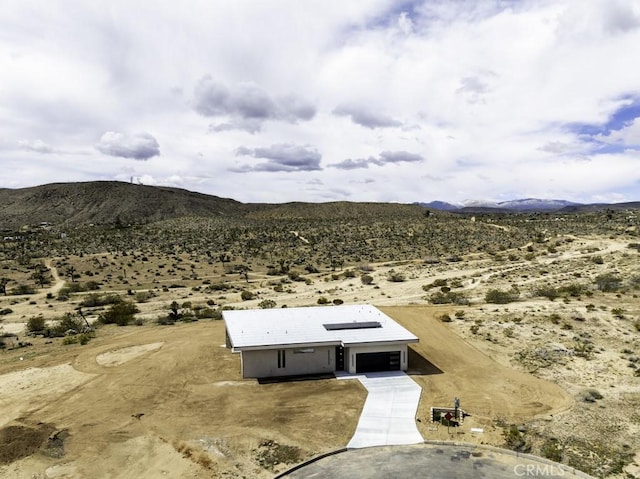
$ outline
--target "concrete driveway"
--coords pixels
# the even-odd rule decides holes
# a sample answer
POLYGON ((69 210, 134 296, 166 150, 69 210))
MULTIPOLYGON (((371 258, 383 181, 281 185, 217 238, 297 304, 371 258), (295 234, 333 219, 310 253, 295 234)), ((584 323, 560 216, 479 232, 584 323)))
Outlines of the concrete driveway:
POLYGON ((422 389, 419 385, 403 372, 398 371, 349 375, 339 375, 339 379, 355 378, 359 380, 369 392, 367 397, 354 435, 348 444, 348 448, 361 448, 375 446, 416 444, 425 441, 417 430, 415 419, 422 389))

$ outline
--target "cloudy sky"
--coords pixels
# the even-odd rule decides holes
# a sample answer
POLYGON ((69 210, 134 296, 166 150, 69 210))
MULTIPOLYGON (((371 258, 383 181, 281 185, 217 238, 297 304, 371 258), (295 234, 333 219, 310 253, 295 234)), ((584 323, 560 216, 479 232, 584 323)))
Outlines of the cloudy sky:
POLYGON ((180 2, 159 0, 0 0, 0 187, 18 188, 53 182, 116 180, 174 186, 249 202, 320 201, 412 201, 484 199, 498 201, 523 197, 559 198, 582 202, 640 200, 640 0, 411 0, 184 0, 180 2))

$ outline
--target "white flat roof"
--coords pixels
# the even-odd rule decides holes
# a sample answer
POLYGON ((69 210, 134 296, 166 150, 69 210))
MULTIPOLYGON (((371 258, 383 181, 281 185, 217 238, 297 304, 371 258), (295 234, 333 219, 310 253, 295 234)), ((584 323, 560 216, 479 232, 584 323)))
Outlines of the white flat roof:
POLYGON ((336 345, 348 346, 365 344, 398 342, 403 343, 418 342, 418 338, 391 318, 373 306, 369 305, 343 305, 337 306, 285 308, 246 310, 226 310, 222 313, 232 348, 237 351, 256 349, 274 349, 281 347, 336 345), (356 329, 347 328, 346 323, 352 323, 356 329), (337 330, 325 325, 337 325, 337 330))

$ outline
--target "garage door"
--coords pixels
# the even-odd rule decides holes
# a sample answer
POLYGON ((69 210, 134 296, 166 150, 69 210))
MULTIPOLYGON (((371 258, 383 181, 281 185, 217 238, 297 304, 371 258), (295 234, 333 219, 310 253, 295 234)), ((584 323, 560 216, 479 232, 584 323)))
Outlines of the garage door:
POLYGON ((356 373, 362 373, 380 371, 385 371, 400 370, 400 351, 393 351, 391 352, 361 353, 356 355, 356 373))

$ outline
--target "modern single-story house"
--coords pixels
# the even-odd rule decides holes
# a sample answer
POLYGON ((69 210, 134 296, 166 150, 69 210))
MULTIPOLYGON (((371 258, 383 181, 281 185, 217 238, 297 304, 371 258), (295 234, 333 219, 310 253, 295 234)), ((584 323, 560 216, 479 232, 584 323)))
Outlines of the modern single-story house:
POLYGON ((257 378, 327 373, 337 371, 347 371, 351 373, 360 373, 377 371, 406 370, 408 362, 407 344, 418 342, 417 337, 375 307, 368 305, 343 305, 339 306, 282 308, 251 310, 223 310, 227 339, 227 347, 241 354, 242 374, 244 378, 257 378))

